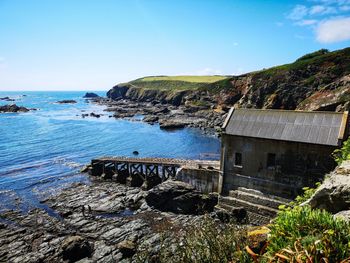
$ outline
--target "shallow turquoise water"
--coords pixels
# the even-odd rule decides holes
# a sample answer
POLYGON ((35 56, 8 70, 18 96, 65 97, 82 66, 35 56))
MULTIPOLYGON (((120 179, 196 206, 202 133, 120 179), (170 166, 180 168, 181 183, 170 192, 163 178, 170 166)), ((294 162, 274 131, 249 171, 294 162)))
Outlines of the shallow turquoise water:
POLYGON ((138 157, 170 157, 174 158, 199 159, 202 153, 219 153, 220 142, 217 138, 204 135, 195 129, 186 129, 169 132, 160 130, 158 125, 151 125, 136 121, 117 120, 107 116, 112 113, 103 112, 104 107, 88 103, 82 98, 85 92, 0 92, 0 97, 8 96, 17 100, 13 102, 0 101, 0 105, 11 103, 39 109, 28 113, 12 113, 0 114, 0 210, 17 207, 23 210, 33 207, 40 207, 39 199, 46 195, 51 193, 74 182, 88 182, 87 176, 80 174, 79 169, 93 158, 100 156, 132 156, 132 152, 136 150, 140 153, 138 157), (100 118, 81 118, 81 114, 92 112, 106 114, 100 118), (64 99, 72 99, 77 100, 78 104, 58 104, 54 102, 64 99))

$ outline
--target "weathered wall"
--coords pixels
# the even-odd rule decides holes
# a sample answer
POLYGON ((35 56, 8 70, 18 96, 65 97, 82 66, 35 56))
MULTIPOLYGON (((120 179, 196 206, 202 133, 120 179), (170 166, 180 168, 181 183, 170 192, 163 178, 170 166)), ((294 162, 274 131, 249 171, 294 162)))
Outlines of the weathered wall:
POLYGON ((224 134, 222 138, 222 169, 224 170, 223 185, 223 192, 240 187, 244 187, 256 189, 266 193, 284 196, 289 198, 294 197, 299 193, 304 186, 313 186, 315 182, 320 181, 324 175, 335 167, 335 163, 330 156, 335 147, 292 142, 279 141, 227 135, 224 134), (267 159, 268 153, 276 154, 276 164, 272 167, 267 167, 267 159), (235 155, 236 151, 242 153, 242 166, 235 166, 235 155))
POLYGON ((219 170, 213 169, 215 170, 205 169, 189 168, 183 167, 177 172, 176 179, 177 179, 190 184, 203 193, 218 192, 218 190, 219 170))

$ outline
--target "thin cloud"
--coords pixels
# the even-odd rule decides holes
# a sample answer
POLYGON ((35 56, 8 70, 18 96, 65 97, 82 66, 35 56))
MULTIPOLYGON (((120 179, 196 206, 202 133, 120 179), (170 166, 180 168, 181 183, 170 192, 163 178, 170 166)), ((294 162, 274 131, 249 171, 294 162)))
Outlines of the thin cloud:
POLYGON ((306 20, 302 20, 295 22, 295 25, 303 26, 307 26, 314 25, 319 22, 317 21, 319 20, 311 19, 304 19, 306 20))
POLYGON ((336 8, 331 6, 321 5, 315 5, 310 8, 309 13, 311 15, 321 15, 332 14, 336 14, 338 12, 336 8))
POLYGON ((348 40, 350 40, 350 17, 346 17, 348 18, 340 18, 332 19, 321 22, 316 30, 316 37, 319 42, 324 43, 333 43, 348 40))
POLYGON ((304 18, 308 13, 308 8, 306 6, 302 5, 296 5, 291 12, 287 17, 288 18, 292 20, 299 20, 304 18))

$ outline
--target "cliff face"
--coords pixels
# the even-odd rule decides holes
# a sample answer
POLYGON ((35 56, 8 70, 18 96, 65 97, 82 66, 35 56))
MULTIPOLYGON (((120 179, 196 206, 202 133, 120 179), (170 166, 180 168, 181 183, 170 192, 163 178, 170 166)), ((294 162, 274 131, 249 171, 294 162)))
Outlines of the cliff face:
POLYGON ((349 108, 350 92, 350 48, 331 52, 321 50, 304 56, 292 63, 238 76, 226 77, 213 82, 205 82, 169 81, 169 77, 162 81, 160 76, 157 81, 150 81, 144 82, 137 80, 124 84, 120 84, 114 87, 107 93, 108 97, 114 99, 125 98, 140 101, 150 101, 154 100, 175 105, 188 104, 211 104, 215 106, 223 105, 228 106, 274 109, 327 110, 334 111, 341 111, 349 108))

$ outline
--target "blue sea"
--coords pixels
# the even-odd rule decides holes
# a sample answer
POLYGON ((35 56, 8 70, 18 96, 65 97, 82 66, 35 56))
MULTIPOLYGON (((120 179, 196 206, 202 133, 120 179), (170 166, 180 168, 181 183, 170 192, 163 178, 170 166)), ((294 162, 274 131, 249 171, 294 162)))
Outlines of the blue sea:
MULTIPOLYGON (((139 151, 139 157, 163 157, 193 159, 201 159, 203 153, 219 154, 220 140, 212 136, 205 135, 198 130, 187 128, 170 132, 161 130, 158 125, 151 125, 141 122, 139 117, 132 121, 109 118, 112 113, 102 111, 106 107, 89 103, 83 98, 85 92, 26 92, 0 92, 0 97, 8 97, 16 99, 14 102, 0 101, 0 105, 13 103, 30 108, 35 108, 39 110, 26 113, 6 113, 0 114, 0 212, 9 209, 18 209, 24 212, 32 208, 39 207, 46 208, 39 201, 63 188, 68 187, 75 182, 89 183, 89 177, 79 172, 83 165, 89 163, 92 158, 103 156, 132 156, 133 151, 139 151), (100 118, 87 117, 82 119, 81 114, 91 112, 105 114, 100 118), (59 104, 55 102, 65 99, 73 99, 79 103, 73 104, 59 104)), ((95 92, 103 97, 105 92, 95 92)))

